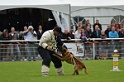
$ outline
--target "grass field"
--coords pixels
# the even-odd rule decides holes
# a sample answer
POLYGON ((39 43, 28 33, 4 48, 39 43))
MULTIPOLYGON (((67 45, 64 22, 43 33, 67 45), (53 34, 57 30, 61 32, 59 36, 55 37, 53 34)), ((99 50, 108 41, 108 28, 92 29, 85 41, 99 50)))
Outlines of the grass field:
POLYGON ((28 62, 0 62, 0 82, 124 82, 124 59, 120 59, 119 62, 119 69, 123 71, 117 72, 111 72, 110 69, 111 71, 113 67, 112 64, 112 60, 83 60, 87 68, 89 74, 84 74, 84 71, 80 71, 79 73, 81 74, 73 76, 72 74, 73 72, 73 65, 68 64, 65 62, 63 62, 63 66, 65 74, 64 76, 57 76, 54 68, 52 62, 51 65, 50 72, 48 77, 42 77, 41 74, 40 70, 41 66, 41 61, 37 61, 33 62, 34 61, 28 62))

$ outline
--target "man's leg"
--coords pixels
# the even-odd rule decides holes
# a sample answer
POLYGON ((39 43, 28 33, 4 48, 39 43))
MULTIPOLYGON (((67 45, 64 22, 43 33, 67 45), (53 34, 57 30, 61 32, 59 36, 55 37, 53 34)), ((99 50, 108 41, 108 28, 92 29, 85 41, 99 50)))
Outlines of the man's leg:
POLYGON ((42 58, 43 59, 41 69, 42 76, 48 76, 50 64, 51 58, 49 53, 50 52, 46 50, 41 47, 38 47, 38 52, 42 58))
POLYGON ((61 60, 56 57, 52 55, 51 54, 51 59, 54 64, 54 66, 56 69, 57 75, 64 75, 62 64, 61 60))
POLYGON ((19 46, 17 45, 15 45, 15 48, 17 52, 18 56, 18 60, 21 60, 22 57, 19 46))

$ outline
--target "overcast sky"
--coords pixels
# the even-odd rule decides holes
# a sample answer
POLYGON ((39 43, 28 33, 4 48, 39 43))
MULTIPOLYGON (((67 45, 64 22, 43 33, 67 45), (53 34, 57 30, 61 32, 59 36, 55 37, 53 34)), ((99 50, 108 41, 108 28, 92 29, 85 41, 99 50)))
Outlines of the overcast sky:
POLYGON ((58 4, 71 4, 71 6, 100 6, 115 5, 124 5, 124 0, 0 0, 0 5, 43 5, 58 4))

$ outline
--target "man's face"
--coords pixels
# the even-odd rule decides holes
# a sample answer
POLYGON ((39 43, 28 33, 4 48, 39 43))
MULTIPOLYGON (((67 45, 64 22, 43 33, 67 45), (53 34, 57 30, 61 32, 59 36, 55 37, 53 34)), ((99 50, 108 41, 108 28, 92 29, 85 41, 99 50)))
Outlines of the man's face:
POLYGON ((55 31, 54 30, 54 35, 57 36, 60 34, 59 32, 55 31))

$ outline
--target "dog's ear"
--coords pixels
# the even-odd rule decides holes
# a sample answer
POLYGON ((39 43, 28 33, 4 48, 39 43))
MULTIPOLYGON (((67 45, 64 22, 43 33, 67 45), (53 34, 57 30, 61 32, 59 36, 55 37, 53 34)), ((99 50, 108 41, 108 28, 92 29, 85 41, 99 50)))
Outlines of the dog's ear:
POLYGON ((67 48, 64 44, 63 47, 67 49, 67 48))

